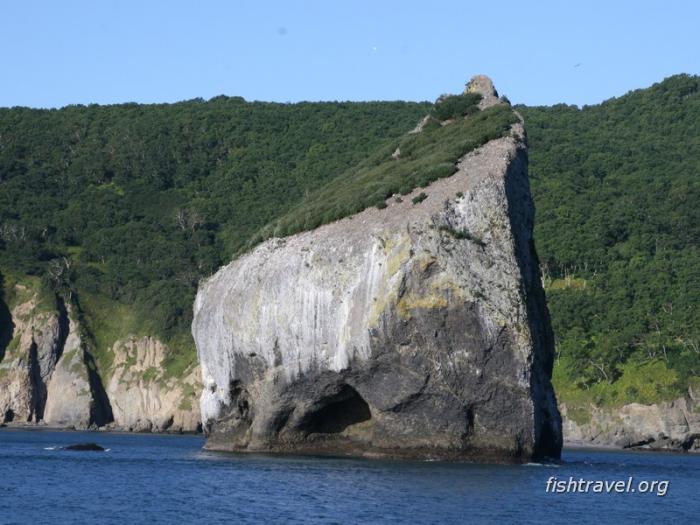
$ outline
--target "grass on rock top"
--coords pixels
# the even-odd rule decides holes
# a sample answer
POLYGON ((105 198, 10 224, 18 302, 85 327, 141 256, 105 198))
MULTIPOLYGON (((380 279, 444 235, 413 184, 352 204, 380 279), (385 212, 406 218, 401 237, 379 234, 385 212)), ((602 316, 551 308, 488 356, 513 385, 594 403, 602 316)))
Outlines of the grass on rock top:
POLYGON ((310 194, 283 216, 265 227, 251 242, 251 246, 271 237, 281 237, 316 228, 324 224, 358 213, 371 206, 383 207, 385 200, 396 194, 406 195, 417 187, 425 187, 439 178, 448 177, 455 173, 457 161, 464 155, 490 141, 504 136, 517 119, 510 106, 504 104, 492 107, 442 126, 435 121, 420 133, 406 135, 397 142, 391 142, 364 161, 310 194), (391 157, 397 146, 400 152, 398 158, 391 157))

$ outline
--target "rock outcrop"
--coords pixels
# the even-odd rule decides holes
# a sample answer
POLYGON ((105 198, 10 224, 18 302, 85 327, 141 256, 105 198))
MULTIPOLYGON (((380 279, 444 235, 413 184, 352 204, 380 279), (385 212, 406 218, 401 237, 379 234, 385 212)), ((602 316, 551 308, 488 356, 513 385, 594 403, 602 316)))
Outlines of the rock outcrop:
MULTIPOLYGON (((12 310, 10 319, 6 320, 2 331, 8 333, 8 343, 0 364, 0 422, 37 422, 42 420, 47 399, 47 385, 62 351, 64 341, 67 335, 67 314, 61 302, 53 308, 40 304, 35 296, 30 295, 12 310)), ((22 294, 27 291, 21 288, 17 293, 22 294)))
POLYGON ((52 373, 48 386, 46 407, 43 419, 47 424, 54 426, 72 426, 78 428, 87 428, 98 420, 104 423, 109 419, 106 409, 101 410, 97 405, 90 381, 90 372, 86 363, 87 357, 81 338, 74 323, 69 324, 69 333, 61 357, 52 373))
POLYGON ((59 427, 83 429, 108 426, 112 428, 137 431, 197 431, 200 426, 198 398, 200 390, 200 371, 193 365, 179 377, 167 376, 165 363, 167 347, 156 339, 147 337, 117 341, 110 350, 113 357, 111 367, 99 370, 83 337, 81 328, 70 307, 57 297, 39 299, 38 294, 18 284, 15 291, 18 299, 10 311, 4 303, 0 339, 3 343, 0 353, 0 423, 21 424, 44 424, 59 427))
POLYGON ((671 401, 650 405, 634 403, 615 408, 589 406, 585 413, 585 417, 574 417, 566 405, 562 403, 563 430, 567 443, 577 445, 600 446, 623 448, 640 448, 656 450, 700 452, 700 391, 694 392, 691 388, 687 396, 671 401))
MULTIPOLYGON (((193 328, 204 384, 200 406, 210 449, 515 461, 560 454, 561 423, 550 381, 553 340, 532 240, 533 210, 527 175, 527 150, 522 124, 514 124, 509 136, 490 142, 459 160, 457 173, 403 198, 388 200, 386 209, 368 209, 352 217, 283 239, 271 239, 229 264, 201 285, 195 302, 193 328), (415 205, 412 198, 423 191, 428 197, 415 205)), ((490 104, 498 103, 489 90, 482 95, 490 104)))
POLYGON ((201 388, 199 367, 193 367, 182 377, 168 377, 164 363, 168 349, 163 343, 151 336, 118 341, 112 348, 114 358, 112 375, 106 387, 106 392, 111 404, 115 425, 120 428, 132 431, 194 431, 198 429, 200 421, 198 399, 201 388))
POLYGON ((471 79, 465 90, 468 93, 479 93, 482 97, 479 105, 481 109, 488 107, 499 102, 498 98, 498 94, 490 78, 484 75, 477 75, 471 79))

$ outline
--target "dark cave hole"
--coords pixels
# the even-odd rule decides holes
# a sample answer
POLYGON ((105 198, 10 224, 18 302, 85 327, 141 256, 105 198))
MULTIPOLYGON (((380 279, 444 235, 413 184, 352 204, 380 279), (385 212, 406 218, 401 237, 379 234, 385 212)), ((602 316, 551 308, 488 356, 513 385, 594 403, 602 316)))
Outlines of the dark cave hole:
POLYGON ((560 454, 559 451, 561 446, 557 438, 557 434, 553 428, 549 418, 546 418, 541 428, 539 441, 536 445, 534 452, 535 458, 558 458, 560 454))
POLYGON ((8 423, 13 421, 14 417, 14 413, 12 409, 8 408, 5 413, 3 423, 8 423))
POLYGON ((309 434, 314 433, 321 433, 328 434, 341 432, 349 426, 371 419, 371 413, 368 405, 356 390, 348 385, 343 385, 337 393, 322 400, 319 408, 306 414, 300 425, 300 429, 309 434))

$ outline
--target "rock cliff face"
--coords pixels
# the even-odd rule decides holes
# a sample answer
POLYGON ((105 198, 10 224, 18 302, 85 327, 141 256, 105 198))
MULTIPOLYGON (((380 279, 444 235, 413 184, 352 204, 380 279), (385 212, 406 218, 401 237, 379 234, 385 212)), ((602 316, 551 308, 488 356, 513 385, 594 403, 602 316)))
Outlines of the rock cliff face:
MULTIPOLYGON (((527 151, 522 125, 516 123, 508 137, 492 141, 459 160, 457 173, 398 201, 391 198, 386 209, 369 209, 349 218, 286 238, 269 240, 227 266, 201 284, 194 307, 193 329, 204 383, 200 406, 210 449, 255 451, 261 450, 362 455, 515 461, 541 456, 559 456, 562 438, 560 419, 550 381, 552 362, 552 335, 532 241, 533 211, 527 176, 527 151), (410 198, 422 191, 428 198, 415 205, 410 198)), ((479 90, 490 104, 498 103, 493 86, 482 78, 469 88, 479 90)))
POLYGON ((700 392, 690 389, 687 395, 672 401, 651 405, 633 403, 614 409, 590 407, 585 419, 569 417, 567 406, 562 404, 562 414, 564 422, 564 432, 567 442, 578 445, 601 446, 610 446, 618 448, 641 448, 657 450, 683 451, 700 453, 700 392))
POLYGON ((114 362, 112 375, 105 389, 110 400, 115 424, 121 428, 133 431, 166 431, 171 430, 194 431, 199 427, 199 417, 198 396, 201 388, 199 367, 195 367, 183 378, 166 377, 164 363, 167 347, 158 340, 150 337, 142 337, 119 341, 113 347, 114 362))
POLYGON ((45 423, 56 426, 72 426, 78 428, 86 428, 93 424, 105 424, 110 420, 109 408, 102 400, 100 385, 91 384, 91 377, 94 373, 87 367, 90 360, 89 354, 85 350, 82 340, 78 332, 76 323, 68 320, 68 334, 60 357, 53 371, 48 385, 46 409, 43 418, 45 423))
POLYGON ((104 427, 141 431, 196 431, 200 422, 197 398, 200 390, 199 367, 193 367, 181 378, 168 378, 164 371, 165 346, 154 338, 134 338, 117 342, 111 350, 114 359, 110 370, 98 370, 70 307, 55 298, 39 300, 38 295, 20 285, 16 285, 19 299, 11 310, 3 307, 0 355, 0 423, 24 424, 39 423, 58 427, 87 428, 104 427))
POLYGON ((5 339, 8 343, 0 362, 0 418, 3 422, 12 421, 38 422, 43 419, 47 398, 47 386, 61 353, 67 334, 67 314, 64 306, 60 304, 54 309, 43 308, 38 305, 36 297, 31 297, 14 307, 10 319, 4 320, 3 333, 12 331, 5 339))

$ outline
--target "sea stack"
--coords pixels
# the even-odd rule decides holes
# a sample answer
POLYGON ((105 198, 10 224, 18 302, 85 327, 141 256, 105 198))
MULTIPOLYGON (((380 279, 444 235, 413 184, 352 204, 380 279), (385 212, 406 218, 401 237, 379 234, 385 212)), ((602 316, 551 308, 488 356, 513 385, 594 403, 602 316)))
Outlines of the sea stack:
MULTIPOLYGON (((560 418, 551 384, 553 337, 532 236, 534 212, 527 174, 527 145, 522 123, 518 120, 505 136, 488 142, 459 159, 455 173, 399 199, 388 199, 384 208, 369 208, 348 218, 284 238, 270 239, 238 258, 201 283, 194 307, 193 331, 203 378, 201 409, 208 449, 507 462, 559 456, 562 442, 560 418)), ((478 76, 465 90, 482 94, 480 109, 501 103, 489 78, 478 76)))

